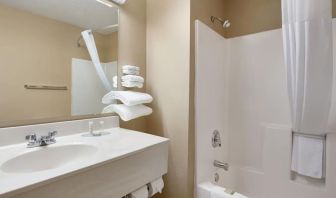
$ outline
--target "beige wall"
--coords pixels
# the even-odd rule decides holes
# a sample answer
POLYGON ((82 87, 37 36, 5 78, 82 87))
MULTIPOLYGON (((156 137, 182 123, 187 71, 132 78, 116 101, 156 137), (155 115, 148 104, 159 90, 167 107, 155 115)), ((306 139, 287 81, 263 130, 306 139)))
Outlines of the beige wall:
POLYGON ((0 85, 3 97, 0 101, 0 120, 5 121, 33 119, 66 116, 70 115, 70 91, 38 91, 24 90, 23 84, 38 84, 65 85, 69 87, 71 82, 70 75, 72 55, 81 58, 88 58, 84 50, 76 47, 76 43, 81 31, 81 29, 61 23, 56 21, 41 17, 4 6, 0 6, 1 41, 0 50, 1 72, 0 85))
MULTIPOLYGON (((119 43, 119 76, 122 76, 121 66, 126 65, 135 65, 141 67, 141 76, 146 77, 146 0, 128 0, 126 4, 119 6, 120 10, 119 43)), ((147 127, 146 122, 146 117, 140 118, 130 122, 121 122, 121 126, 125 128, 137 130, 142 131, 146 131, 147 127)), ((141 89, 137 91, 145 91, 146 87, 141 89)))
POLYGON ((210 0, 212 1, 206 0, 191 0, 191 15, 192 25, 191 23, 192 28, 191 29, 193 35, 194 33, 194 22, 195 20, 199 20, 206 24, 217 32, 223 36, 225 35, 225 30, 221 26, 217 24, 218 23, 214 24, 210 21, 210 16, 215 16, 224 19, 227 17, 226 11, 225 13, 226 4, 225 0, 210 0))
MULTIPOLYGON (((71 90, 63 91, 41 91, 27 90, 23 88, 24 84, 64 85, 71 89, 71 59, 74 58, 90 59, 87 49, 84 47, 78 48, 76 44, 81 32, 83 29, 64 23, 5 6, 0 5, 0 21, 1 27, 0 50, 0 66, 1 70, 0 79, 0 88, 2 96, 0 102, 0 120, 5 126, 7 123, 14 124, 19 124, 24 121, 30 120, 29 123, 35 123, 31 120, 39 119, 69 117, 71 112, 71 90)), ((108 36, 103 36, 99 34, 95 34, 95 38, 99 53, 103 62, 108 61, 117 60, 117 48, 118 32, 108 36)))
POLYGON ((165 178, 166 186, 162 197, 171 198, 191 198, 193 191, 193 175, 189 174, 191 164, 193 167, 193 161, 188 160, 190 156, 189 149, 189 142, 193 141, 189 136, 189 70, 190 64, 189 60, 190 50, 190 0, 147 0, 147 92, 151 94, 155 99, 152 105, 154 112, 148 119, 148 131, 152 133, 170 138, 169 163, 169 170, 168 174, 165 178))
MULTIPOLYGON (((225 5, 225 9, 223 9, 223 15, 231 21, 231 27, 226 30, 225 36, 229 38, 244 35, 265 31, 270 30, 277 29, 281 27, 281 0, 227 0, 223 0, 225 5)), ((336 0, 332 0, 333 4, 333 17, 336 17, 336 0)))
POLYGON ((281 24, 281 0, 248 0, 250 1, 242 0, 224 0, 227 9, 224 10, 226 16, 231 22, 231 27, 227 29, 225 37, 232 37, 244 35, 259 32, 280 28, 281 24))
POLYGON ((109 62, 118 61, 118 32, 114 32, 112 33, 107 35, 103 35, 95 33, 94 36, 97 43, 97 47, 99 51, 99 56, 101 60, 101 61, 106 63, 109 62))

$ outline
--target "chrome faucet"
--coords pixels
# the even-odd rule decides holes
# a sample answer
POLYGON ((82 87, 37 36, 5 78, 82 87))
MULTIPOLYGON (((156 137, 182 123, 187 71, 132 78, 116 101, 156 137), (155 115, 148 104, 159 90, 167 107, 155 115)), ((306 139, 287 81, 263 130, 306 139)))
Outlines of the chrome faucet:
POLYGON ((221 162, 217 160, 214 160, 213 165, 218 168, 225 169, 223 170, 228 171, 229 169, 229 164, 227 163, 221 162))
POLYGON ((56 141, 55 136, 57 135, 57 131, 52 131, 54 132, 49 132, 47 136, 42 136, 38 138, 36 134, 27 135, 26 138, 26 139, 28 142, 27 147, 30 148, 45 146, 56 143, 56 141))

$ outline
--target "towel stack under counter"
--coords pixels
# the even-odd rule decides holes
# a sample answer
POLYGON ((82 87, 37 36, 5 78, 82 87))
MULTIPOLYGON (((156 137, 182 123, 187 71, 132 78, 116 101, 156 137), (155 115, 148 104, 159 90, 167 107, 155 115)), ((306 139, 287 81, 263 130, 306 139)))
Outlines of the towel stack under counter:
POLYGON ((151 182, 146 185, 141 187, 123 198, 147 198, 152 197, 160 192, 161 194, 164 187, 164 182, 162 178, 162 177, 159 178, 151 182))
POLYGON ((144 105, 145 104, 151 103, 154 99, 149 94, 131 91, 111 91, 102 98, 102 103, 106 105, 108 105, 103 109, 102 113, 114 113, 118 114, 123 121, 129 121, 140 117, 149 115, 153 112, 151 108, 144 105), (123 104, 117 104, 117 102, 121 102, 123 104))
POLYGON ((126 65, 122 67, 122 71, 123 75, 121 78, 121 84, 123 87, 130 88, 142 88, 144 83, 144 78, 140 76, 140 68, 136 66, 128 65, 126 65))

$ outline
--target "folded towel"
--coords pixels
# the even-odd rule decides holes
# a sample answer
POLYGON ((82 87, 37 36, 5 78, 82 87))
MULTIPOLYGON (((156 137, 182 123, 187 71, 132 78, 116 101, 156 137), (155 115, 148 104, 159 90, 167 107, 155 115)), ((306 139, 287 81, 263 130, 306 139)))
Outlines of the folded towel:
POLYGON ((142 88, 143 87, 143 83, 138 82, 124 81, 121 83, 123 87, 129 88, 133 88, 137 87, 138 88, 142 88))
POLYGON ((140 71, 140 68, 136 66, 129 65, 125 65, 121 68, 124 70, 139 71, 140 71))
POLYGON ((140 188, 130 194, 131 196, 131 198, 147 198, 149 197, 148 192, 147 186, 144 186, 140 188))
POLYGON ((144 83, 144 78, 140 76, 134 75, 124 75, 126 76, 122 76, 122 81, 127 82, 127 81, 134 82, 144 83))
POLYGON ((292 171, 297 172, 298 174, 318 179, 323 179, 325 176, 324 172, 325 160, 325 137, 321 136, 304 135, 302 134, 294 133, 293 138, 292 163, 291 167, 292 171))
POLYGON ((128 75, 139 75, 140 73, 140 71, 136 70, 128 70, 124 69, 122 70, 123 74, 128 75))
POLYGON ((141 105, 127 106, 123 104, 111 104, 103 109, 102 113, 117 113, 123 121, 129 121, 140 117, 149 115, 152 113, 152 109, 144 105, 140 104, 141 105))
POLYGON ((115 100, 119 100, 124 104, 128 106, 132 106, 140 104, 149 103, 150 103, 153 101, 153 97, 151 95, 144 93, 129 91, 111 91, 102 98, 102 103, 105 104, 110 104, 115 102, 115 100))

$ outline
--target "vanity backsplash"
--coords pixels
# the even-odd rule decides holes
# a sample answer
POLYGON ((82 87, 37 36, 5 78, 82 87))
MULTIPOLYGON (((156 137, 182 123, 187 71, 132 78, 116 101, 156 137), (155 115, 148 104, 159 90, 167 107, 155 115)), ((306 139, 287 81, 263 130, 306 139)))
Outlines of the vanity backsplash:
POLYGON ((65 136, 89 131, 89 122, 93 120, 93 123, 98 125, 102 120, 104 124, 101 126, 101 129, 107 129, 112 128, 119 127, 119 118, 116 116, 109 116, 111 117, 106 117, 90 119, 79 120, 60 122, 42 124, 14 127, 4 128, 0 128, 0 146, 4 146, 14 144, 26 142, 25 138, 27 134, 28 135, 35 134, 39 136, 49 134, 47 133, 54 131, 58 131, 57 136, 65 136))

